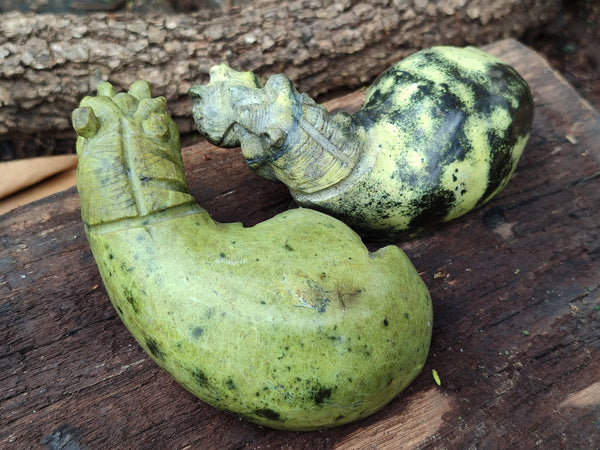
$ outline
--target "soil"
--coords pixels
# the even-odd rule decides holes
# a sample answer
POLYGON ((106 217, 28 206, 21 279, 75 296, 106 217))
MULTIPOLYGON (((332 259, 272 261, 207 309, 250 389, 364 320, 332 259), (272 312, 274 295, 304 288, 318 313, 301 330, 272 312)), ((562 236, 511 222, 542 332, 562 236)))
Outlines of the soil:
MULTIPOLYGON (((563 0, 563 6, 554 21, 540 29, 529 30, 518 39, 541 54, 578 90, 580 94, 596 107, 600 109, 600 3, 596 0, 563 0)), ((85 14, 91 11, 109 11, 124 10, 144 12, 150 11, 177 12, 190 11, 206 8, 216 8, 243 3, 249 0, 155 0, 151 1, 131 0, 30 0, 24 1, 0 0, 0 13, 11 10, 30 11, 41 13, 56 13, 73 12, 85 14)), ((29 148, 24 151, 12 148, 2 148, 8 144, 0 141, 0 160, 64 153, 62 146, 46 145, 38 140, 30 143, 38 148, 29 148)))

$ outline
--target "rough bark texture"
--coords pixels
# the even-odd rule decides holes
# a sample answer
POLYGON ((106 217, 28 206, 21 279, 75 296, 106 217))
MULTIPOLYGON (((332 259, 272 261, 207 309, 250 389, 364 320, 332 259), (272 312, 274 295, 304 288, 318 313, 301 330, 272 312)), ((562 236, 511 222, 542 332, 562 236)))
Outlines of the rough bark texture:
MULTIPOLYGON (((430 288, 434 305, 434 337, 425 370, 405 392, 376 415, 356 423, 321 432, 302 433, 282 432, 261 428, 205 405, 182 389, 149 359, 128 333, 111 306, 83 232, 77 194, 74 188, 0 216, 0 448, 60 448, 182 448, 231 449, 235 448, 352 449, 358 448, 509 449, 515 448, 596 449, 600 440, 600 233, 600 115, 537 55, 512 41, 496 43, 489 50, 515 66, 533 88, 536 118, 531 138, 510 184, 489 205, 448 224, 431 235, 401 244, 430 288), (441 386, 436 385, 431 375, 432 368, 440 374, 441 386)), ((217 221, 255 224, 290 206, 287 188, 252 175, 237 149, 223 150, 203 143, 182 150, 191 192, 217 221)), ((330 105, 355 110, 360 106, 364 94, 358 93, 330 105)))
POLYGON ((389 65, 417 49, 443 43, 456 45, 483 44, 505 37, 521 36, 526 30, 548 22, 559 8, 561 0, 520 0, 508 2, 504 0, 377 0, 373 1, 347 0, 332 2, 321 0, 255 0, 240 8, 208 11, 182 15, 95 14, 88 16, 66 15, 27 15, 12 13, 0 16, 0 140, 20 141, 22 145, 51 145, 51 139, 62 139, 73 136, 70 126, 70 113, 83 96, 92 93, 101 81, 110 80, 119 89, 140 78, 150 80, 156 93, 167 97, 173 115, 184 133, 192 131, 191 104, 186 94, 192 84, 206 82, 209 67, 218 62, 226 62, 239 70, 252 70, 263 76, 282 71, 296 81, 299 89, 315 95, 342 89, 349 90, 365 85, 389 65))

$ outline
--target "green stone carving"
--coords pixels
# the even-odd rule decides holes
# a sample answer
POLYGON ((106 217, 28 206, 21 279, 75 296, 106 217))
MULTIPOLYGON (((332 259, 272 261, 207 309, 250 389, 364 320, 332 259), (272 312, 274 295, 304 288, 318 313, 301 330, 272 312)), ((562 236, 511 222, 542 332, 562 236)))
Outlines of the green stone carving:
POLYGON ((108 82, 98 87, 98 96, 84 98, 73 114, 73 125, 77 133, 78 181, 85 231, 107 291, 117 313, 138 342, 156 362, 189 391, 211 405, 268 427, 295 430, 319 429, 343 424, 368 416, 390 402, 419 374, 427 357, 432 329, 432 307, 429 292, 404 252, 392 245, 370 253, 355 232, 337 219, 309 209, 290 210, 250 228, 214 222, 189 194, 180 153, 177 127, 165 111, 165 98, 151 98, 149 85, 142 81, 133 84, 128 93, 116 93, 108 82))
POLYGON ((285 75, 273 75, 262 87, 252 73, 235 71, 224 65, 212 67, 209 84, 191 87, 190 93, 194 100, 193 115, 199 131, 216 145, 226 147, 240 146, 250 168, 266 178, 279 180, 286 184, 297 203, 336 216, 364 235, 376 239, 409 237, 462 215, 486 203, 505 187, 514 171, 529 136, 533 119, 533 101, 528 85, 512 67, 475 48, 435 47, 414 54, 385 71, 368 90, 364 107, 352 116, 343 112, 329 113, 305 94, 299 94, 285 75))

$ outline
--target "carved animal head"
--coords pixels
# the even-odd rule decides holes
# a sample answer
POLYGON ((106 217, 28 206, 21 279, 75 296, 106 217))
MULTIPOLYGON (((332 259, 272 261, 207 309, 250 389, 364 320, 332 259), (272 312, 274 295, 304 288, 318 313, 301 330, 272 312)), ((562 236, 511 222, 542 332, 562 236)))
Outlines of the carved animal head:
POLYGON ((239 136, 233 131, 233 125, 238 121, 239 107, 252 101, 261 86, 256 76, 250 72, 237 72, 223 63, 210 68, 210 82, 206 85, 198 85, 192 86, 189 92, 193 100, 193 115, 196 125, 210 142, 216 145, 224 147, 235 147, 240 145, 239 136))
POLYGON ((189 91, 194 99, 193 115, 199 131, 214 144, 224 147, 241 146, 242 153, 251 169, 263 177, 282 181, 295 191, 314 192, 335 184, 346 177, 356 162, 364 137, 361 127, 355 126, 350 115, 343 113, 329 114, 324 106, 318 104, 308 95, 297 91, 288 77, 281 74, 272 75, 261 88, 249 72, 236 72, 223 64, 211 69, 211 80, 206 86, 195 86, 189 91))
POLYGON ((210 69, 210 82, 206 85, 197 85, 192 87, 189 92, 193 99, 193 114, 196 125, 201 133, 213 144, 223 147, 232 147, 241 146, 244 156, 251 167, 265 177, 274 178, 269 163, 279 158, 287 152, 285 144, 287 137, 297 129, 297 122, 305 106, 319 107, 310 97, 297 91, 288 77, 279 74, 270 77, 263 87, 252 72, 237 72, 223 63, 210 69))

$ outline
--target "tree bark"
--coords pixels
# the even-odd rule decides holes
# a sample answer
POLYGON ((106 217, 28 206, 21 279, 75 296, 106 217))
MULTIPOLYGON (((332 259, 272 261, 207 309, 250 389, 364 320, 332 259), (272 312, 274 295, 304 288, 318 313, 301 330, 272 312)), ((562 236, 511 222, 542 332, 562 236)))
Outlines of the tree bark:
POLYGON ((262 77, 278 72, 284 72, 293 79, 299 89, 313 95, 352 90, 368 84, 389 65, 418 49, 444 43, 453 45, 484 44, 504 37, 516 37, 551 20, 560 5, 560 0, 524 0, 509 2, 502 0, 381 0, 370 1, 348 0, 329 2, 322 0, 255 0, 242 7, 174 15, 107 13, 87 15, 40 15, 11 13, 0 16, 0 140, 19 145, 49 145, 50 141, 74 137, 70 125, 70 114, 82 97, 93 92, 100 82, 109 80, 120 90, 140 78, 151 81, 154 92, 167 97, 171 112, 184 134, 192 131, 191 102, 187 95, 190 85, 207 82, 209 68, 215 63, 226 62, 238 70, 252 70, 262 77))

